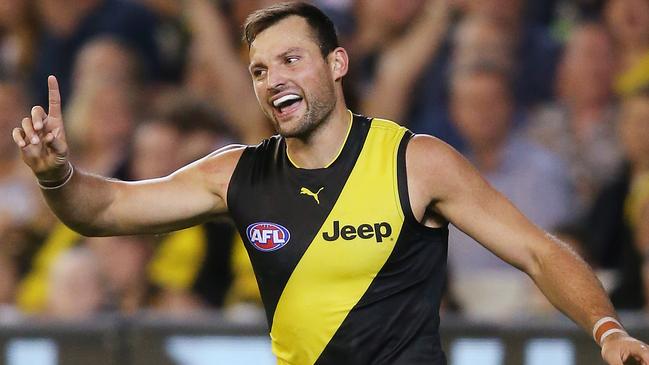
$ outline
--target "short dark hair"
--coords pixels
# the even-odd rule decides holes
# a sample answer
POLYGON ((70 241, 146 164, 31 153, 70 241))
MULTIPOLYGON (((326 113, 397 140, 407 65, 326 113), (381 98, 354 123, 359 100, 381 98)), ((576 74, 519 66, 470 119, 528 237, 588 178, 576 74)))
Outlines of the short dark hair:
POLYGON ((310 4, 303 2, 286 2, 267 7, 256 11, 249 15, 244 25, 244 29, 243 38, 249 49, 258 34, 280 21, 290 16, 298 16, 305 19, 314 33, 318 45, 323 57, 325 57, 339 46, 338 39, 334 25, 330 18, 326 15, 318 8, 310 4))

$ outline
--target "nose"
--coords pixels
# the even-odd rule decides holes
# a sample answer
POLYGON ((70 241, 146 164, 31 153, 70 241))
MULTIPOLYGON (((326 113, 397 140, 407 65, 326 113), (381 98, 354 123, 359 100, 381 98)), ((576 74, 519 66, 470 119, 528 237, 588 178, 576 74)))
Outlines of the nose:
POLYGON ((284 74, 281 70, 277 69, 267 69, 267 81, 268 89, 277 92, 282 90, 286 86, 287 80, 284 74))

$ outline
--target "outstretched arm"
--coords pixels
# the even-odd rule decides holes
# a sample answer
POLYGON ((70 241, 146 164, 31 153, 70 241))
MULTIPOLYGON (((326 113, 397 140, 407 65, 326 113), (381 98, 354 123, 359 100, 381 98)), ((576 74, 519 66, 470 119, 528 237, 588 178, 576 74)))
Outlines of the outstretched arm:
POLYGON ((232 148, 216 152, 163 178, 134 182, 127 182, 110 179, 76 170, 69 161, 57 80, 51 75, 48 79, 49 95, 49 113, 39 106, 32 108, 31 117, 23 118, 21 127, 13 130, 13 137, 21 152, 23 160, 35 173, 48 204, 61 220, 76 231, 88 236, 157 233, 184 228, 204 221, 210 217, 226 210, 225 198, 230 177, 243 148, 232 148))
MULTIPOLYGON (((444 217, 499 257, 528 274, 550 301, 589 333, 600 319, 607 317, 616 317, 615 311, 601 285, 586 263, 565 244, 538 228, 529 221, 504 197, 492 188, 466 160, 450 147, 435 138, 426 136, 415 136, 407 148, 407 162, 409 189, 415 215, 423 220, 428 212, 444 217)), ((649 350, 645 344, 630 337, 624 333, 617 332, 602 340, 602 355, 609 364, 620 365, 629 358, 633 357, 649 365, 649 350)))

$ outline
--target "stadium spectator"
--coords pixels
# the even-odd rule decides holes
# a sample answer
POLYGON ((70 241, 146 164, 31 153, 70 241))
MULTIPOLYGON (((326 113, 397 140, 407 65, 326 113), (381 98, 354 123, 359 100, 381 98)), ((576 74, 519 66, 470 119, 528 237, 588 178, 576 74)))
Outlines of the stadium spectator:
MULTIPOLYGON (((186 314, 192 310, 204 308, 219 308, 247 301, 259 307, 260 301, 254 275, 242 243, 231 222, 225 219, 218 219, 209 223, 161 236, 148 268, 149 281, 159 289, 156 309, 171 314, 186 314), (244 283, 253 282, 253 287, 244 283)), ((184 165, 236 140, 219 113, 204 102, 191 96, 175 93, 159 99, 156 114, 138 126, 134 134, 131 158, 125 174, 131 180, 164 176, 184 165), (171 157, 168 151, 177 151, 171 157)))
POLYGON ((452 68, 461 68, 482 62, 492 64, 506 70, 513 71, 516 66, 515 43, 515 38, 508 33, 509 29, 496 19, 478 14, 469 14, 458 25, 453 35, 453 49, 451 62, 452 68))
POLYGON ((409 101, 412 96, 412 91, 417 80, 442 45, 450 24, 451 9, 446 1, 411 2, 404 7, 402 2, 386 1, 364 1, 359 3, 359 31, 354 48, 358 52, 374 53, 377 47, 384 47, 383 42, 388 41, 390 46, 381 49, 376 61, 374 78, 361 99, 361 109, 365 115, 375 115, 397 121, 404 121, 410 105, 409 101), (393 17, 383 22, 375 22, 376 17, 380 14, 391 14, 393 17), (404 27, 405 23, 410 21, 416 11, 417 16, 408 27, 404 27), (411 5, 423 2, 422 6, 411 5), (385 8, 389 4, 393 8, 385 8))
POLYGON ((579 205, 574 211, 574 215, 582 215, 588 210, 600 188, 606 183, 610 182, 621 167, 622 153, 616 130, 617 106, 613 97, 612 82, 615 62, 612 44, 605 27, 598 23, 586 23, 575 28, 568 40, 560 63, 557 80, 557 101, 541 106, 530 118, 529 133, 531 138, 555 152, 568 163, 572 180, 576 188, 579 205))
POLYGON ((136 119, 136 101, 132 90, 115 88, 111 88, 106 85, 92 84, 85 88, 76 90, 75 95, 71 103, 69 124, 71 143, 85 152, 83 159, 77 163, 90 171, 112 175, 126 157, 129 137, 133 130, 136 119))
POLYGON ((643 0, 609 0, 606 5, 604 14, 607 24, 614 39, 618 56, 618 73, 615 86, 617 92, 626 95, 632 95, 648 84, 649 76, 649 3, 643 0))
POLYGON ((526 109, 552 97, 551 83, 553 79, 559 50, 559 46, 551 37, 544 27, 525 22, 523 7, 525 2, 521 0, 510 0, 506 2, 487 0, 483 1, 462 1, 463 16, 457 27, 459 35, 453 29, 450 33, 450 41, 420 78, 413 93, 414 97, 407 119, 415 132, 428 133, 438 136, 458 148, 463 148, 463 141, 450 121, 448 107, 449 99, 449 76, 459 58, 465 54, 486 53, 490 55, 498 55, 511 65, 513 92, 517 108, 526 109), (458 47, 470 52, 455 52, 458 47))
POLYGON ((552 81, 554 76, 560 49, 559 44, 553 40, 546 28, 532 22, 525 22, 525 0, 483 0, 483 1, 466 1, 468 15, 482 16, 492 19, 507 29, 507 34, 513 38, 515 50, 514 89, 515 100, 519 106, 530 107, 541 101, 549 100, 553 95, 552 81))
MULTIPOLYGON (((491 184, 508 198, 532 221, 547 231, 570 219, 573 207, 570 182, 566 169, 558 157, 531 142, 523 135, 512 130, 514 103, 507 74, 499 68, 484 64, 478 64, 455 70, 451 84, 451 108, 454 121, 468 144, 467 156, 491 184)), ((449 239, 449 264, 453 278, 452 287, 463 310, 470 316, 490 318, 509 318, 513 315, 525 313, 529 308, 524 298, 530 298, 528 290, 534 290, 531 282, 519 275, 518 271, 489 253, 468 237, 453 227, 449 239)))
MULTIPOLYGON (((271 134, 271 126, 257 106, 257 102, 250 84, 250 80, 247 71, 247 64, 243 63, 239 55, 239 49, 233 45, 227 20, 219 9, 207 0, 186 0, 185 5, 185 10, 187 21, 193 32, 189 52, 185 86, 190 91, 216 106, 224 115, 230 127, 239 137, 243 143, 256 144, 271 134)), ((237 1, 237 6, 244 6, 237 1)))
POLYGON ((647 180, 649 168, 649 98, 646 94, 639 94, 623 100, 620 118, 620 134, 628 166, 615 180, 606 186, 598 197, 585 223, 588 228, 587 245, 599 267, 617 270, 618 274, 617 284, 611 294, 612 303, 619 309, 639 310, 647 306, 647 293, 646 288, 649 278, 646 274, 647 248, 647 222, 646 218, 647 180))
MULTIPOLYGON (((75 85, 75 89, 68 107, 70 114, 68 121, 70 143, 74 144, 87 153, 78 163, 92 171, 114 176, 127 157, 130 136, 136 122, 139 83, 138 83, 135 58, 129 50, 115 40, 107 38, 99 38, 88 43, 82 48, 73 72, 75 85)), ((79 244, 80 237, 59 222, 51 219, 45 224, 41 223, 42 236, 34 248, 31 257, 26 258, 25 273, 20 282, 17 295, 19 307, 26 313, 40 313, 45 310, 47 291, 47 279, 51 267, 57 258, 63 253, 79 244)), ((24 183, 22 186, 31 188, 32 193, 31 197, 41 200, 34 184, 24 183)))
MULTIPOLYGON (((28 224, 39 216, 39 212, 45 208, 34 185, 30 184, 31 174, 21 166, 18 155, 12 150, 10 142, 5 139, 0 139, 0 195, 2 199, 0 206, 0 237, 4 236, 3 232, 12 226, 28 224)), ((20 110, 25 108, 26 102, 22 89, 18 83, 7 81, 0 81, 0 131, 5 133, 11 130, 12 126, 21 118, 20 110)))
POLYGON ((350 72, 345 86, 348 104, 354 110, 390 118, 399 122, 408 122, 408 126, 416 132, 424 132, 436 135, 456 146, 460 144, 459 138, 450 125, 445 115, 447 85, 445 81, 450 43, 448 39, 452 29, 454 13, 457 5, 457 1, 423 0, 404 3, 392 0, 376 1, 363 0, 355 2, 352 6, 354 30, 342 38, 343 43, 350 53, 350 72), (405 78, 401 79, 399 74, 403 68, 405 78))
POLYGON ((34 20, 34 13, 31 0, 13 0, 0 2, 0 78, 8 78, 25 79, 27 76, 33 61, 34 44, 36 28, 34 20))
MULTIPOLYGON (((111 305, 122 314, 133 314, 152 304, 153 293, 147 281, 146 268, 152 254, 152 238, 147 236, 122 236, 118 237, 102 237, 86 238, 83 243, 93 252, 96 258, 96 267, 104 278, 111 305)), ((76 248, 68 252, 73 252, 79 248, 76 248)))
POLYGON ((113 87, 126 89, 131 88, 137 88, 140 81, 141 71, 141 66, 137 57, 127 46, 117 38, 109 37, 101 37, 89 42, 83 47, 80 50, 72 72, 72 89, 74 95, 74 90, 88 88, 88 84, 96 83, 101 84, 109 84, 113 87))
POLYGON ((157 22, 153 14, 139 4, 126 0, 42 0, 37 2, 38 22, 43 27, 37 38, 34 56, 35 62, 30 80, 30 90, 36 104, 45 104, 47 100, 46 91, 40 86, 49 74, 57 74, 61 82, 61 91, 68 99, 73 90, 71 84, 72 68, 81 49, 88 43, 100 37, 110 36, 120 40, 134 52, 141 61, 148 80, 160 79, 160 66, 158 45, 155 40, 157 22))
MULTIPOLYGON (((84 320, 98 314, 103 310, 106 303, 106 289, 99 266, 98 257, 93 252, 81 247, 67 252, 57 258, 52 267, 48 279, 48 285, 47 306, 45 314, 48 318, 59 320, 84 320)), ((124 263, 121 263, 112 269, 116 270, 124 263)))

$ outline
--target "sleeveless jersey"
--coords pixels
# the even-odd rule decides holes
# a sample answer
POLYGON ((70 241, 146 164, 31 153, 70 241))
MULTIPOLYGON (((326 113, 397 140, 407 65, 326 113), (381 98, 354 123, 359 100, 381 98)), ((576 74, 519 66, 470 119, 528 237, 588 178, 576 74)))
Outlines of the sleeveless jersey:
POLYGON ((446 363, 439 339, 439 308, 445 277, 448 228, 429 228, 420 224, 413 215, 409 202, 406 176, 405 149, 412 132, 392 122, 352 115, 353 120, 346 140, 337 158, 327 168, 311 169, 298 168, 290 161, 283 137, 275 136, 256 146, 245 149, 232 176, 228 193, 229 209, 239 229, 253 266, 268 319, 273 352, 281 365, 379 365, 440 365, 446 363))

